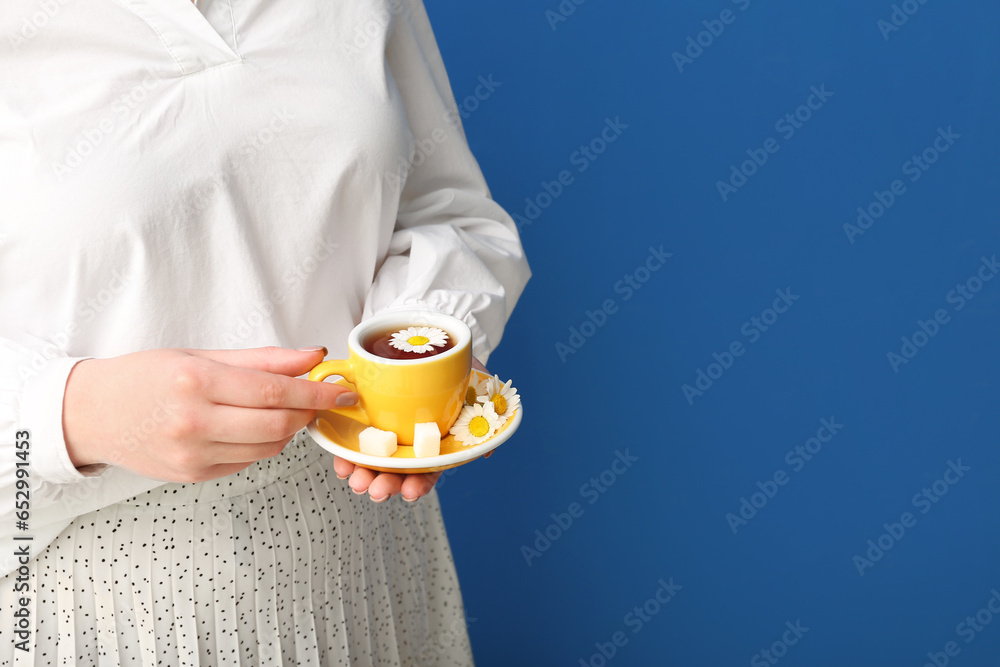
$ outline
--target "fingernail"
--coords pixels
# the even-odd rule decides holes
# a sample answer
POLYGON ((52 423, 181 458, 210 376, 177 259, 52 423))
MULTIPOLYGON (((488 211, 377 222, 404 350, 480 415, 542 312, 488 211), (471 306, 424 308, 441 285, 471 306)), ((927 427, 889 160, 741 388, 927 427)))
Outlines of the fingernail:
POLYGON ((338 474, 336 475, 339 480, 347 480, 349 477, 349 475, 345 476, 342 476, 338 474))
POLYGON ((324 346, 312 346, 314 347, 301 348, 297 351, 304 352, 310 352, 323 351, 324 358, 328 353, 328 349, 324 346))
POLYGON ((338 395, 335 402, 338 407, 346 407, 356 405, 359 398, 357 393, 353 392, 345 392, 338 395))
POLYGON ((355 488, 351 487, 352 492, 356 495, 364 495, 366 492, 366 490, 359 491, 354 489, 355 488))
POLYGON ((379 499, 372 498, 372 502, 377 503, 381 503, 387 500, 391 497, 391 493, 390 495, 386 495, 386 496, 379 499))
POLYGON ((404 494, 403 499, 404 501, 410 503, 416 502, 419 498, 407 498, 404 494))

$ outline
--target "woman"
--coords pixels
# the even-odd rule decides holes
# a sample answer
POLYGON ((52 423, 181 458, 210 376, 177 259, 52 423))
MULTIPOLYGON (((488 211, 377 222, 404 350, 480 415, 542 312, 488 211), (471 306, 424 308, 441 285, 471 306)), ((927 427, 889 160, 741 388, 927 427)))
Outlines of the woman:
POLYGON ((492 200, 458 123, 449 83, 421 0, 298 3, 249 0, 107 0, 83 4, 13 0, 0 18, 7 41, 0 44, 0 202, 0 487, 4 488, 0 596, 0 664, 280 664, 319 665, 471 664, 460 596, 431 475, 381 475, 332 458, 301 431, 317 410, 358 400, 350 391, 297 378, 325 357, 345 355, 347 334, 358 321, 383 310, 418 306, 459 316, 473 328, 475 356, 486 361, 529 275, 513 222, 492 200), (15 491, 30 482, 30 503, 19 509, 15 491))

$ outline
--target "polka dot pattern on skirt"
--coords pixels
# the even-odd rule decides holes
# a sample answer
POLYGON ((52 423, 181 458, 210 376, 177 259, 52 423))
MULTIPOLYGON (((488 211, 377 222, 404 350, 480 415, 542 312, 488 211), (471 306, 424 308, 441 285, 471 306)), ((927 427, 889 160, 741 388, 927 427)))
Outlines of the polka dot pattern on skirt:
POLYGON ((200 484, 170 484, 79 517, 31 563, 29 593, 13 593, 14 573, 0 580, 0 665, 85 665, 134 666, 255 665, 317 666, 472 665, 466 619, 436 492, 410 504, 397 497, 379 505, 355 494, 333 473, 333 458, 302 431, 276 457, 259 462, 234 475, 200 484), (31 653, 14 649, 15 596, 31 597, 31 631, 35 644, 31 653))

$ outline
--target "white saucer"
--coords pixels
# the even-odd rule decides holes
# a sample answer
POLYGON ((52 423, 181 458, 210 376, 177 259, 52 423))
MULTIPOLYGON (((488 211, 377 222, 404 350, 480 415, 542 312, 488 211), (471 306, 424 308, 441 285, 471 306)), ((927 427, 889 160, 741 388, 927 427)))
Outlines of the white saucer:
MULTIPOLYGON (((423 473, 440 471, 462 465, 489 453, 503 443, 517 430, 522 418, 523 402, 492 437, 479 445, 465 446, 452 435, 445 435, 441 441, 441 454, 433 457, 415 458, 412 446, 400 446, 391 458, 360 453, 359 433, 369 426, 367 415, 359 406, 318 412, 315 419, 307 426, 308 432, 319 445, 328 451, 359 466, 385 472, 423 473)), ((470 378, 470 386, 475 386, 492 376, 473 369, 470 378)), ((354 389, 351 384, 340 379, 337 383, 354 389)))

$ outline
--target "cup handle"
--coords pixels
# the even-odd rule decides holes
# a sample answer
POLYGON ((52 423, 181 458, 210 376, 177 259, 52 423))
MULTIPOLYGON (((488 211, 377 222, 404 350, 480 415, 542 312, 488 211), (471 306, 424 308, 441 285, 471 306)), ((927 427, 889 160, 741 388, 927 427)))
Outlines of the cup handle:
POLYGON ((312 381, 322 381, 332 375, 338 375, 342 377, 352 384, 356 385, 354 370, 349 360, 328 360, 322 362, 316 366, 309 372, 308 379, 312 381))

